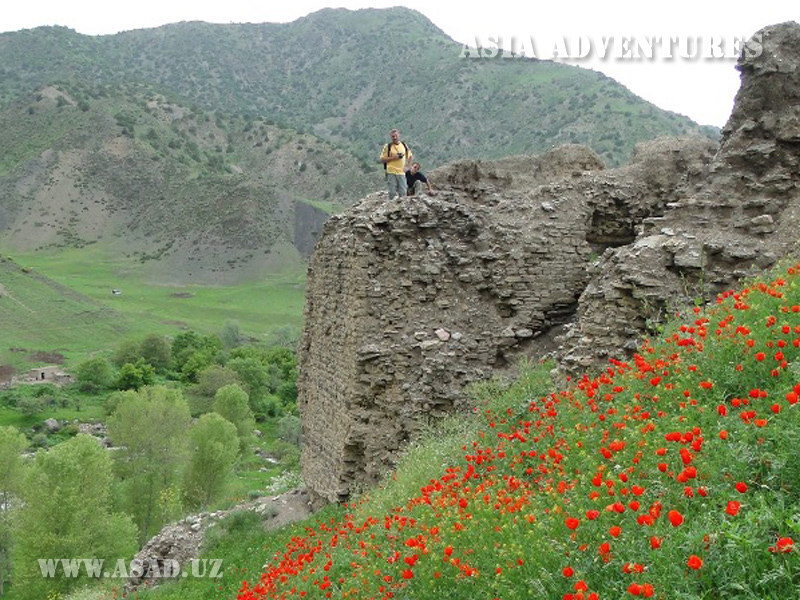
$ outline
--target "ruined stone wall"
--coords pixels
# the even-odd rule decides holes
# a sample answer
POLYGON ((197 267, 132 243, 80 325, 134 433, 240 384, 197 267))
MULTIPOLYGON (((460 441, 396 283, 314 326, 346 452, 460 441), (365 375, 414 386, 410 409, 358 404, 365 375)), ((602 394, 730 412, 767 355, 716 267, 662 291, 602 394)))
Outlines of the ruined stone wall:
POLYGON ((538 157, 516 157, 495 161, 461 161, 429 174, 440 193, 388 202, 384 193, 373 195, 327 223, 310 262, 304 332, 300 344, 298 390, 303 429, 302 467, 305 481, 313 494, 331 501, 344 499, 360 486, 371 483, 392 466, 399 450, 431 422, 460 408, 464 386, 512 365, 520 356, 540 357, 553 351, 563 369, 581 372, 632 350, 654 320, 692 301, 707 299, 797 249, 800 214, 800 25, 789 23, 762 30, 763 52, 741 58, 742 86, 719 146, 697 139, 663 139, 640 146, 630 166, 607 171, 589 149, 569 145, 538 157))
POLYGON ((627 170, 604 172, 597 156, 585 147, 568 146, 539 157, 517 157, 503 161, 458 163, 430 175, 442 188, 435 198, 425 195, 388 202, 384 193, 376 194, 328 221, 310 262, 304 330, 300 345, 299 403, 303 425, 302 467, 305 481, 318 496, 334 501, 344 499, 358 486, 371 483, 392 466, 399 450, 430 423, 459 408, 466 383, 489 378, 495 371, 515 364, 521 355, 537 357, 549 352, 548 333, 571 318, 588 280, 588 266, 604 248, 633 240, 635 224, 647 215, 660 214, 674 197, 674 188, 710 160, 710 148, 704 141, 672 141, 672 162, 654 169, 653 162, 663 163, 661 154, 642 151, 641 160, 627 170))

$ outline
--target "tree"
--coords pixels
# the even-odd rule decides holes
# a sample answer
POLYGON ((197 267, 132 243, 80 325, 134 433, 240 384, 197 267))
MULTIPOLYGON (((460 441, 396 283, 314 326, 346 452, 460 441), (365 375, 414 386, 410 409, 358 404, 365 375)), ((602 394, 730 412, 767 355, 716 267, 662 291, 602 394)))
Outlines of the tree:
POLYGON ((141 358, 139 342, 132 340, 125 340, 118 347, 111 360, 117 367, 121 367, 127 363, 134 364, 141 358))
POLYGON ((159 530, 164 523, 174 516, 170 511, 178 508, 174 505, 164 500, 179 481, 179 474, 185 462, 186 432, 189 426, 190 416, 188 406, 180 390, 157 386, 129 393, 120 398, 116 409, 108 421, 108 434, 113 443, 122 448, 117 454, 116 468, 121 480, 121 504, 138 526, 142 543, 159 530))
POLYGON ((124 390, 132 389, 137 390, 144 386, 151 385, 155 379, 155 369, 140 358, 135 364, 127 363, 122 366, 118 372, 116 384, 117 389, 124 390))
POLYGON ((215 395, 213 410, 235 426, 239 438, 240 448, 242 454, 246 449, 255 426, 253 414, 249 406, 249 398, 247 394, 239 385, 234 384, 221 387, 215 395))
POLYGON ((217 413, 206 413, 194 424, 189 432, 191 455, 184 477, 184 496, 187 505, 193 508, 205 508, 223 496, 231 471, 239 452, 239 442, 235 426, 217 413))
POLYGON ((150 334, 143 339, 140 345, 140 357, 147 363, 155 368, 156 372, 160 373, 164 373, 170 368, 172 360, 172 352, 171 345, 164 336, 154 334, 150 334))
POLYGON ((231 349, 242 345, 245 340, 245 336, 242 335, 238 322, 234 321, 226 321, 223 329, 220 335, 220 338, 223 344, 226 349, 231 349))
POLYGON ((212 364, 207 367, 198 373, 197 380, 197 384, 189 387, 189 398, 190 408, 193 415, 197 415, 212 411, 213 407, 214 397, 218 390, 227 385, 240 383, 240 378, 235 372, 221 365, 216 364, 212 364))
POLYGON ((211 364, 222 350, 222 343, 218 336, 201 336, 192 330, 180 334, 174 338, 172 345, 173 365, 176 370, 181 373, 181 378, 186 382, 197 382, 199 372, 211 364))
POLYGON ((136 549, 136 528, 128 517, 112 512, 111 492, 113 483, 112 460, 108 452, 91 435, 79 435, 46 451, 39 451, 24 480, 21 494, 23 502, 16 521, 16 541, 13 553, 15 597, 25 600, 40 600, 44 598, 63 595, 77 584, 85 582, 85 571, 74 577, 65 576, 62 571, 57 571, 55 577, 43 577, 38 559, 77 558, 91 557, 112 563, 119 559, 130 560, 136 549))
POLYGON ((104 358, 100 357, 97 357, 87 360, 78 365, 76 372, 76 378, 81 389, 85 391, 95 391, 110 388, 114 382, 114 374, 113 369, 109 362, 104 358))
POLYGON ((236 372, 245 386, 251 401, 260 399, 266 396, 270 391, 270 384, 272 380, 270 373, 267 367, 254 358, 235 358, 230 360, 226 363, 226 367, 236 372))
POLYGON ((12 512, 13 502, 19 492, 22 470, 21 453, 28 445, 27 439, 15 427, 0 427, 0 597, 4 592, 4 586, 10 571, 10 552, 12 541, 11 521, 10 516, 12 512))

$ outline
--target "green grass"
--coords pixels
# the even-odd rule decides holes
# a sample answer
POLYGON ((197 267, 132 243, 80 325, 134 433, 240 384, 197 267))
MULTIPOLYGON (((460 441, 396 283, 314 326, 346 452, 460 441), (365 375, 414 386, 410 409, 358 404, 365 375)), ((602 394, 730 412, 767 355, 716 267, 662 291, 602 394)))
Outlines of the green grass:
POLYGON ((227 321, 237 321, 243 332, 257 337, 267 332, 270 328, 287 324, 300 327, 305 289, 305 274, 300 270, 276 274, 260 280, 233 286, 216 287, 197 285, 168 286, 142 282, 142 268, 137 262, 106 258, 99 249, 69 249, 53 254, 40 253, 15 256, 15 260, 89 297, 102 302, 134 320, 138 329, 166 333, 182 328, 190 327, 205 333, 219 332, 227 321), (111 294, 111 289, 119 289, 122 293, 117 296, 111 294))
POLYGON ((5 296, 0 304, 0 327, 3 331, 3 345, 0 349, 0 364, 9 364, 19 369, 40 364, 30 358, 31 351, 56 351, 64 355, 69 363, 78 362, 94 352, 113 350, 122 340, 140 337, 153 333, 171 336, 191 328, 203 334, 220 333, 228 322, 236 322, 242 334, 263 341, 275 330, 288 328, 294 332, 300 332, 305 289, 304 272, 298 269, 238 285, 213 287, 196 285, 170 286, 150 284, 142 280, 142 268, 139 262, 107 259, 101 248, 91 248, 62 250, 57 253, 16 254, 13 258, 17 264, 86 297, 81 298, 49 285, 18 268, 8 268, 3 281, 6 290, 15 300, 5 296), (112 295, 112 289, 121 289, 121 295, 112 295), (22 348, 27 352, 12 352, 10 348, 22 348))
POLYGON ((303 199, 302 202, 320 210, 330 215, 339 213, 343 211, 344 207, 340 204, 334 202, 314 200, 312 199, 303 199))

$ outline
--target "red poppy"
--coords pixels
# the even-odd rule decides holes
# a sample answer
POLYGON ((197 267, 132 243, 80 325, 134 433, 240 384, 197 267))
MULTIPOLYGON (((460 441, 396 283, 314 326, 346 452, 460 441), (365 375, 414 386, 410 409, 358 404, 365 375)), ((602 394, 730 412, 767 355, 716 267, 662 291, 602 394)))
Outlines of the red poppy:
POLYGON ((662 538, 656 537, 658 536, 651 536, 650 539, 650 544, 652 549, 657 549, 661 547, 662 542, 662 538))
POLYGON ((700 569, 703 563, 702 559, 696 555, 691 555, 688 560, 687 564, 689 568, 696 570, 700 569))
POLYGON ((676 510, 670 510, 668 513, 668 518, 673 527, 678 527, 684 522, 684 518, 681 513, 676 510))

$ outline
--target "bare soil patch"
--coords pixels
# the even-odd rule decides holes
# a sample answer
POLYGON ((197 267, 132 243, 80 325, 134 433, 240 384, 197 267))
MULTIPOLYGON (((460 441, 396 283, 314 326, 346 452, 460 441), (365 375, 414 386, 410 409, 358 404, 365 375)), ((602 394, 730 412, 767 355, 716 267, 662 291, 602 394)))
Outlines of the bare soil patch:
POLYGON ((65 358, 61 353, 55 352, 38 351, 30 354, 31 361, 33 360, 55 365, 57 364, 59 365, 64 363, 65 358))
POLYGON ((12 366, 8 365, 0 365, 0 382, 4 383, 10 381, 14 374, 15 374, 15 370, 12 366))

